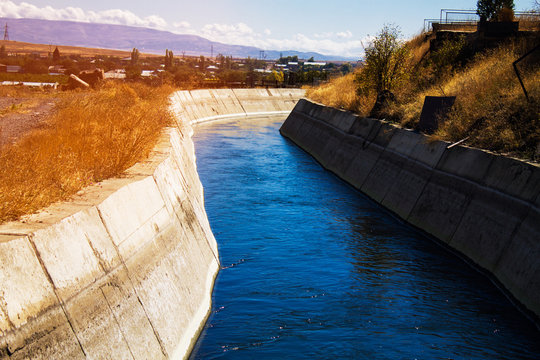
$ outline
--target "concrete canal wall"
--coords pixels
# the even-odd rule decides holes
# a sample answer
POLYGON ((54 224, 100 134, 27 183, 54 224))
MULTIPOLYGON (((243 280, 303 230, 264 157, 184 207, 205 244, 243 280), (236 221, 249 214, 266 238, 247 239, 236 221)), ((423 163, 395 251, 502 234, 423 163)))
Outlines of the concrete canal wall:
POLYGON ((425 231, 459 252, 492 275, 527 309, 538 318, 540 313, 540 168, 536 165, 476 149, 459 146, 448 148, 448 143, 439 141, 428 143, 426 136, 378 120, 362 118, 350 113, 302 100, 296 106, 280 129, 281 133, 314 157, 325 167, 409 223, 425 231))
POLYGON ((107 180, 79 192, 71 201, 52 205, 37 214, 28 216, 22 221, 0 225, 0 359, 181 359, 187 357, 203 326, 211 307, 211 291, 219 266, 218 249, 204 210, 203 190, 196 170, 191 123, 219 118, 232 114, 290 112, 303 91, 271 90, 206 90, 176 92, 172 97, 172 108, 177 117, 178 127, 167 129, 149 159, 133 166, 120 178, 107 180))
POLYGON ((294 107, 300 98, 304 97, 304 90, 298 89, 212 89, 210 90, 178 91, 174 96, 175 101, 173 107, 178 119, 183 122, 198 123, 222 119, 232 118, 247 117, 253 115, 259 115, 288 114, 294 107))

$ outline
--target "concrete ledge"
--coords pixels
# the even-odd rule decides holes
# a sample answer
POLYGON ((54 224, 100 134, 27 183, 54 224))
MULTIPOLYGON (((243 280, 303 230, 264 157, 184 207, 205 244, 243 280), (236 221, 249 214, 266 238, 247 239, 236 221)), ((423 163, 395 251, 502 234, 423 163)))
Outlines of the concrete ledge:
POLYGON ((540 208, 540 166, 476 149, 458 146, 447 149, 448 144, 440 141, 430 142, 424 135, 396 127, 383 121, 359 117, 301 99, 279 131, 317 159, 322 165, 408 222, 438 239, 459 252, 490 274, 538 320, 540 316, 540 208))

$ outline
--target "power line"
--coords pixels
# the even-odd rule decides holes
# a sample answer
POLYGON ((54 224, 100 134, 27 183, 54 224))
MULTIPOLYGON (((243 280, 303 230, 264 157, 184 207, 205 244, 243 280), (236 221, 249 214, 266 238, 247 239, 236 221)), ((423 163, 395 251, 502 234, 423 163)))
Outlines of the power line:
POLYGON ((9 40, 8 26, 7 22, 5 25, 4 36, 4 40, 9 40))

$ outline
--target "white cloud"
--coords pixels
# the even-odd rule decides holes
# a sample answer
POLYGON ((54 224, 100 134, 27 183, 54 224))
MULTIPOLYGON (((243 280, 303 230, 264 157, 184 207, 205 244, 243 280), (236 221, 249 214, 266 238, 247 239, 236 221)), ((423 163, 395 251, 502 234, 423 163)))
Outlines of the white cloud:
POLYGON ((0 1, 0 16, 12 18, 31 18, 53 20, 67 20, 83 22, 90 22, 115 24, 165 29, 168 23, 161 17, 157 15, 150 15, 142 18, 128 10, 116 9, 112 9, 101 11, 87 11, 80 8, 72 7, 68 7, 60 9, 56 9, 50 6, 46 6, 41 8, 29 3, 23 2, 17 5, 11 1, 0 1))
POLYGON ((331 32, 316 33, 309 36, 300 33, 284 38, 273 38, 271 29, 265 29, 261 32, 257 32, 245 23, 229 24, 208 24, 199 29, 194 28, 188 21, 177 21, 171 25, 158 15, 152 15, 141 17, 128 10, 112 9, 101 11, 95 11, 74 7, 69 7, 58 9, 49 6, 39 7, 26 2, 17 4, 12 1, 0 0, 0 17, 19 18, 32 18, 54 20, 67 20, 84 22, 103 23, 155 28, 180 33, 196 34, 211 40, 230 44, 254 46, 262 49, 284 51, 282 50, 315 51, 325 54, 356 57, 360 57, 363 52, 362 39, 355 39, 351 31, 331 32))
POLYGON ((351 31, 348 30, 343 32, 339 32, 335 35, 339 38, 341 38, 348 39, 353 37, 353 35, 351 31))
POLYGON ((317 51, 324 54, 359 57, 363 54, 362 39, 355 40, 352 33, 348 31, 337 33, 328 32, 315 34, 309 36, 302 34, 296 34, 288 38, 280 39, 271 37, 271 32, 265 30, 260 34, 244 23, 236 24, 206 24, 198 34, 211 40, 231 44, 253 46, 269 50, 279 50, 317 51))

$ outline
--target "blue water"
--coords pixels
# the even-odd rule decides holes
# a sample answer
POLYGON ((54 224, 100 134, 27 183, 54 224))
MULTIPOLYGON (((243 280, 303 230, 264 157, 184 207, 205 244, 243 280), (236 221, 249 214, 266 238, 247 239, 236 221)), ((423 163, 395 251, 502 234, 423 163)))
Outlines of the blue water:
POLYGON ((533 359, 540 359, 540 333, 490 282, 459 259, 395 218, 358 192, 322 168, 307 154, 279 135, 278 129, 284 118, 224 122, 196 126, 194 138, 198 169, 205 191, 206 210, 219 247, 222 266, 213 294, 213 312, 191 358, 196 359, 533 359))

